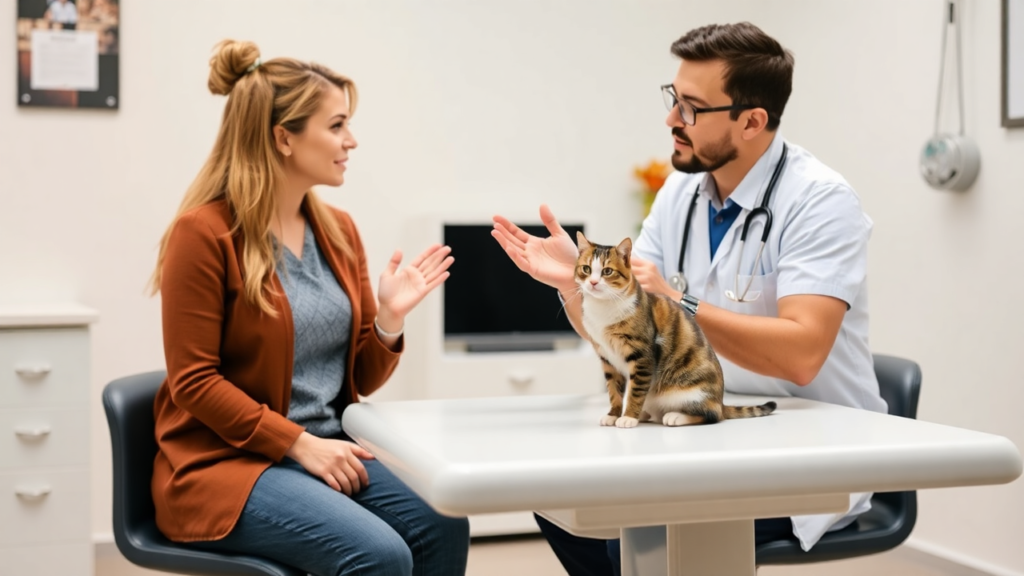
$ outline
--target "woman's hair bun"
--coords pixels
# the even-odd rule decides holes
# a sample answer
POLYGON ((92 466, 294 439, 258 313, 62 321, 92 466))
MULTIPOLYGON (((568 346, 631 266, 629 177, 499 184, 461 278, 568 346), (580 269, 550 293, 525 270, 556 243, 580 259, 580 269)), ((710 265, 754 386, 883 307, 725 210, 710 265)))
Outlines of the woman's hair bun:
POLYGON ((208 86, 212 93, 218 95, 225 95, 229 94, 239 79, 248 73, 255 64, 259 61, 260 53, 256 44, 248 41, 238 41, 227 39, 218 43, 215 48, 215 52, 210 61, 210 71, 208 86))

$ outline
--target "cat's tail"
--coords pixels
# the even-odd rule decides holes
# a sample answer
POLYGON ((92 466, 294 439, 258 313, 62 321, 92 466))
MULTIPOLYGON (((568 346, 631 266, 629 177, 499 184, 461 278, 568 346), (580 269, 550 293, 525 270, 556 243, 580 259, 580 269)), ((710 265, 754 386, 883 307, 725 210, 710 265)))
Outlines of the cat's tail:
POLYGON ((723 406, 723 414, 725 419, 729 419, 748 418, 765 416, 771 413, 776 409, 777 405, 774 401, 770 401, 760 406, 723 406))

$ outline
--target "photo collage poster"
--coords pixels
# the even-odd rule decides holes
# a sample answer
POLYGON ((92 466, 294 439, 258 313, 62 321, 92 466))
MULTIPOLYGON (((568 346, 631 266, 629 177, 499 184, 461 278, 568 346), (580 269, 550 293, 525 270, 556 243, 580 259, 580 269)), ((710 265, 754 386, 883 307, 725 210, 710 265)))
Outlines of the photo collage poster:
POLYGON ((119 0, 17 0, 18 102, 19 106, 118 109, 119 103, 119 0))

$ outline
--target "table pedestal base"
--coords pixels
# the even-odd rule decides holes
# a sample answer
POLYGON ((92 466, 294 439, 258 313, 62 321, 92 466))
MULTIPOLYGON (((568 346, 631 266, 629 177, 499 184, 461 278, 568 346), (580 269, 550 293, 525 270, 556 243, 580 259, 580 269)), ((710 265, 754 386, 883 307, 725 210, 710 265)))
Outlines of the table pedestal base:
POLYGON ((656 575, 679 576, 754 576, 756 572, 754 553, 754 520, 734 520, 693 524, 673 524, 666 526, 623 528, 621 534, 622 576, 647 576, 656 575))
POLYGON ((714 500, 537 511, 540 515, 571 533, 580 536, 605 539, 621 538, 622 576, 755 576, 754 519, 783 517, 805 514, 845 512, 849 505, 849 496, 845 494, 768 497, 718 501, 714 500))

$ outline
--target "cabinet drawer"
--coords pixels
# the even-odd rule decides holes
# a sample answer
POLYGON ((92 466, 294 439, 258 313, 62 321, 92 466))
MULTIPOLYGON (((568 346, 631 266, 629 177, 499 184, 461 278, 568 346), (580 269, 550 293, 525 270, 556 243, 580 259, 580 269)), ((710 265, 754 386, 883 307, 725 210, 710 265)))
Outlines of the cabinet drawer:
POLYGON ((0 471, 21 468, 87 466, 90 456, 89 433, 89 413, 87 408, 40 408, 29 407, 18 409, 0 409, 0 471))
POLYGON ((56 543, 90 539, 90 509, 89 470, 85 467, 54 470, 38 470, 0 473, 0 532, 0 541, 5 545, 56 543))
POLYGON ((37 329, 0 329, 0 407, 15 407, 33 405, 87 405, 89 394, 89 334, 87 328, 41 328, 37 329))
POLYGON ((83 540, 79 542, 53 545, 42 545, 14 547, 0 547, 0 574, 15 576, 92 576, 94 572, 94 560, 91 541, 83 540))
POLYGON ((547 394, 588 394, 599 393, 606 390, 600 361, 596 354, 589 348, 564 352, 464 354, 444 354, 433 360, 434 365, 427 383, 427 398, 463 398, 547 394))

